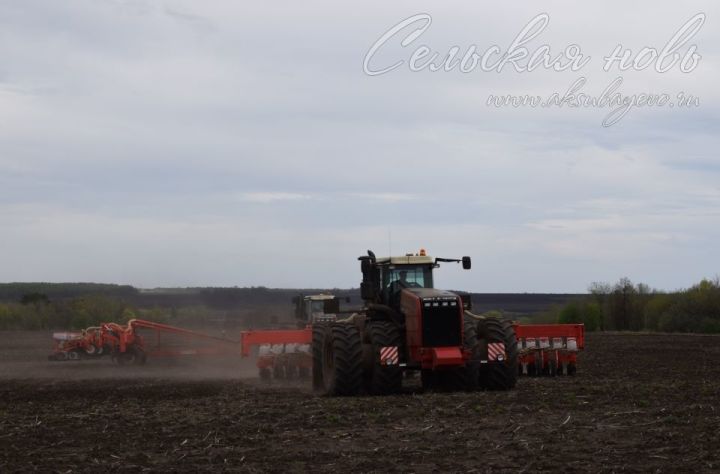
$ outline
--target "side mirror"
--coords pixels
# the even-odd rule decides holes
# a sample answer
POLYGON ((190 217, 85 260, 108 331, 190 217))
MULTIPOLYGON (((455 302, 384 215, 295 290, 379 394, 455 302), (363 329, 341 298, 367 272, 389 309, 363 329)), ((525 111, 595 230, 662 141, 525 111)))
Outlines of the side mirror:
POLYGON ((471 269, 471 258, 468 256, 463 256, 462 259, 462 266, 464 270, 468 270, 471 269))

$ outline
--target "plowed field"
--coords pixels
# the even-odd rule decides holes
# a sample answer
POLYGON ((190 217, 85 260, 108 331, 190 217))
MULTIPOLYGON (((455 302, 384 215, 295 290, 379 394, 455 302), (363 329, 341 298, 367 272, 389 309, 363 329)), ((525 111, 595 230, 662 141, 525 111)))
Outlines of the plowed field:
POLYGON ((407 394, 387 397, 321 398, 301 384, 260 384, 249 361, 174 362, 151 360, 145 368, 117 368, 109 360, 47 363, 48 333, 0 332, 0 472, 37 471, 79 472, 203 471, 282 472, 486 472, 708 472, 720 470, 720 336, 590 334, 575 377, 523 378, 511 392, 427 393, 410 390, 407 394))

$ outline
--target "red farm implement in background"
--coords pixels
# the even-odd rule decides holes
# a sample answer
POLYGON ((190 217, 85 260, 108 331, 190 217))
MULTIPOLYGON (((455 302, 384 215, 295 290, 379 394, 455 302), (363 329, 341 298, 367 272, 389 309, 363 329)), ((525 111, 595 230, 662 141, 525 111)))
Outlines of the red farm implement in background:
POLYGON ((308 327, 304 329, 288 330, 258 330, 241 332, 240 342, 242 349, 242 357, 250 357, 253 353, 252 347, 258 347, 256 364, 258 368, 260 379, 267 380, 272 377, 276 379, 308 378, 312 369, 311 343, 312 339, 312 329, 308 327))
POLYGON ((517 339, 517 345, 519 356, 519 375, 572 375, 576 374, 577 353, 584 348, 584 324, 548 324, 526 325, 515 324, 514 328, 517 339))
MULTIPOLYGON (((278 379, 307 378, 312 370, 312 323, 331 323, 337 319, 339 314, 349 313, 349 311, 340 312, 340 298, 333 295, 323 294, 315 295, 299 295, 292 298, 297 329, 269 329, 245 331, 240 334, 243 358, 253 355, 257 356, 256 363, 260 378, 266 380, 273 378, 278 379)), ((347 297, 345 301, 350 302, 347 297)))
POLYGON ((191 355, 238 355, 240 351, 238 341, 209 335, 201 332, 133 318, 125 325, 114 323, 104 323, 99 326, 88 328, 80 332, 66 332, 53 334, 54 348, 53 353, 49 356, 49 360, 76 360, 109 356, 119 365, 136 364, 144 364, 148 357, 175 357, 191 355))

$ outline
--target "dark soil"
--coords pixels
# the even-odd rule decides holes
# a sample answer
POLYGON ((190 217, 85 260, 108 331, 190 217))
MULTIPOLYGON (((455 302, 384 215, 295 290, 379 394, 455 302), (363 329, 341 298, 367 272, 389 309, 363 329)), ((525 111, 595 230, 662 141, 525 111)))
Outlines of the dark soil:
POLYGON ((315 396, 304 385, 264 385, 249 376, 254 369, 244 361, 197 364, 149 362, 149 366, 125 371, 106 361, 50 363, 42 360, 50 339, 43 333, 0 333, 0 471, 115 472, 165 471, 322 472, 461 472, 718 472, 720 464, 720 337, 673 335, 590 335, 575 377, 523 378, 514 391, 445 394, 412 392, 404 395, 385 397, 329 398, 315 396))

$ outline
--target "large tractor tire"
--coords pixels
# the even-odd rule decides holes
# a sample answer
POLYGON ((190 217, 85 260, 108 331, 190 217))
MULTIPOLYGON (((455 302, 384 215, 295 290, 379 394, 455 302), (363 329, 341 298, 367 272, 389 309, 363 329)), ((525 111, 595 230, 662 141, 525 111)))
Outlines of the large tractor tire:
POLYGON ((379 395, 395 394, 401 390, 403 372, 399 364, 399 355, 402 349, 403 339, 402 334, 396 325, 388 321, 368 321, 366 329, 372 353, 372 364, 369 364, 366 370, 365 381, 366 389, 370 394, 379 395), (381 350, 388 347, 396 347, 398 352, 398 359, 394 365, 383 364, 381 358, 381 350))
POLYGON ((464 317, 464 336, 463 343, 464 349, 471 352, 471 357, 467 362, 465 367, 460 370, 461 381, 463 385, 461 390, 474 391, 479 389, 479 378, 481 362, 481 349, 477 334, 477 322, 474 318, 464 317))
POLYGON ((351 396, 359 394, 362 387, 363 377, 362 363, 363 359, 362 342, 360 332, 354 324, 348 323, 336 323, 329 326, 329 330, 324 333, 322 344, 322 385, 321 392, 327 395, 336 396, 351 396))
POLYGON ((517 379, 518 355, 517 342, 514 330, 510 322, 494 318, 484 318, 477 321, 477 332, 482 358, 489 362, 481 364, 479 379, 480 388, 488 390, 509 390, 515 387, 517 379), (505 350, 504 360, 489 361, 487 348, 489 343, 503 343, 505 350))
POLYGON ((323 367, 322 363, 323 351, 323 344, 326 337, 326 333, 330 330, 328 324, 315 323, 312 327, 312 377, 313 389, 319 391, 323 389, 323 367))

